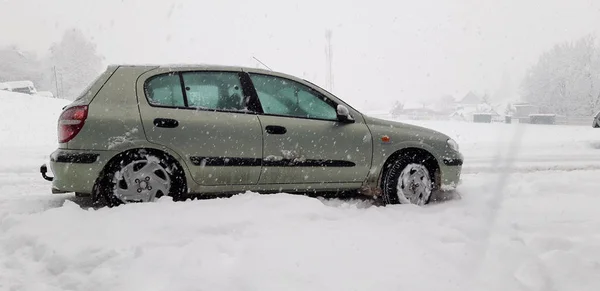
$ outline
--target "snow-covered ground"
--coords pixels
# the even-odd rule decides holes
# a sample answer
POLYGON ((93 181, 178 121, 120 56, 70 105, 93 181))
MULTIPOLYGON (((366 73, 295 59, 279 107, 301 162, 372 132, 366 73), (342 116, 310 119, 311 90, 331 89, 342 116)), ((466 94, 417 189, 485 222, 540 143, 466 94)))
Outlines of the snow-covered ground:
POLYGON ((309 198, 284 194, 264 195, 248 193, 231 198, 175 203, 163 198, 158 203, 129 205, 111 209, 89 209, 84 201, 71 195, 51 195, 48 183, 39 177, 38 168, 56 146, 56 119, 65 101, 17 94, 0 93, 0 290, 357 290, 570 290, 600 290, 600 197, 597 193, 600 175, 600 130, 582 127, 460 123, 456 122, 413 122, 448 133, 459 142, 467 160, 459 198, 422 207, 403 205, 376 207, 365 201, 309 198))

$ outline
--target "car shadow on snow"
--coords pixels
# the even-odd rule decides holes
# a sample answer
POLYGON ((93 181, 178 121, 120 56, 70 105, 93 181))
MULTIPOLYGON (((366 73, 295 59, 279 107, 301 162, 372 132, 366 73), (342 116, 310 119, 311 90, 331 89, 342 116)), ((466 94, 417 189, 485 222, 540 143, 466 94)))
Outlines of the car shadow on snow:
POLYGON ((451 190, 449 191, 437 191, 433 193, 431 198, 429 204, 438 204, 454 200, 458 200, 462 199, 461 195, 455 190, 451 190))
POLYGON ((91 197, 83 197, 75 196, 75 194, 62 194, 58 195, 48 202, 48 208, 55 208, 62 207, 66 201, 69 201, 75 203, 83 209, 98 208, 102 208, 102 206, 95 205, 91 197))
MULTIPOLYGON (((295 195, 304 196, 317 199, 327 206, 336 207, 341 207, 354 206, 357 208, 361 209, 380 206, 385 206, 385 204, 377 200, 370 197, 351 192, 335 195, 317 195, 309 193, 296 193, 295 195)), ((64 194, 51 200, 47 206, 50 208, 55 208, 63 206, 66 201, 70 201, 78 205, 83 209, 99 209, 107 206, 95 203, 91 197, 84 197, 76 196, 73 194, 64 194)), ((435 205, 454 200, 461 200, 461 195, 456 191, 437 191, 433 193, 428 205, 435 205)), ((190 196, 183 202, 194 200, 206 200, 210 199, 223 198, 223 196, 206 197, 190 196)), ((226 195, 226 197, 236 196, 234 195, 226 195)), ((278 195, 276 194, 263 194, 266 195, 278 195)), ((236 195, 241 195, 245 193, 241 193, 236 195)))

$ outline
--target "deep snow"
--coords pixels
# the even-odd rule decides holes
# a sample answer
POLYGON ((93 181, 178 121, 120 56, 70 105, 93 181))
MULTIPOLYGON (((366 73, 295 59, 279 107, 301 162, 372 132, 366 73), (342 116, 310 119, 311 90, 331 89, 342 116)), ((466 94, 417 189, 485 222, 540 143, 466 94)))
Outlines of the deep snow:
POLYGON ((285 194, 263 195, 248 193, 229 198, 175 203, 165 198, 156 203, 131 205, 110 209, 93 209, 86 207, 88 202, 70 195, 51 195, 48 183, 39 177, 38 168, 56 146, 56 119, 65 101, 0 92, 0 290, 383 290, 600 290, 600 222, 598 189, 600 132, 589 127, 483 124, 456 122, 411 122, 443 131, 457 139, 466 158, 465 174, 459 188, 460 198, 421 207, 406 205, 375 207, 366 201, 310 198, 285 194))

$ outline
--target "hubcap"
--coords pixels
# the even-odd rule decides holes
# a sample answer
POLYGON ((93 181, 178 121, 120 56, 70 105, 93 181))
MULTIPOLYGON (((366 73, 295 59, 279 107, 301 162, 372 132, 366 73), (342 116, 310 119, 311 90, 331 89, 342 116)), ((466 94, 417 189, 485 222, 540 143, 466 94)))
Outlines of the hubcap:
POLYGON ((401 172, 398 180, 397 189, 397 194, 401 203, 405 204, 409 203, 419 205, 424 205, 428 200, 431 194, 432 186, 431 178, 428 171, 425 166, 418 164, 409 164, 401 172))
POLYGON ((129 164, 116 174, 114 195, 123 202, 150 202, 164 195, 168 195, 171 184, 171 181, 165 168, 155 161, 139 160, 141 161, 135 161, 129 164))

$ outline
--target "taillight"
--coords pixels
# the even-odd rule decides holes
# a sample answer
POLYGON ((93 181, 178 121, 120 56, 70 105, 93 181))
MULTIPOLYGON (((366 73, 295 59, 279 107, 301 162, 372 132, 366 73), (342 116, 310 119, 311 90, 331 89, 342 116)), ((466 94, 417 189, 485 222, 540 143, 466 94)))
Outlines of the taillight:
POLYGON ((63 111, 59 118, 58 123, 58 139, 59 143, 63 143, 67 142, 71 140, 79 133, 82 128, 87 117, 88 111, 88 106, 74 106, 63 111))

